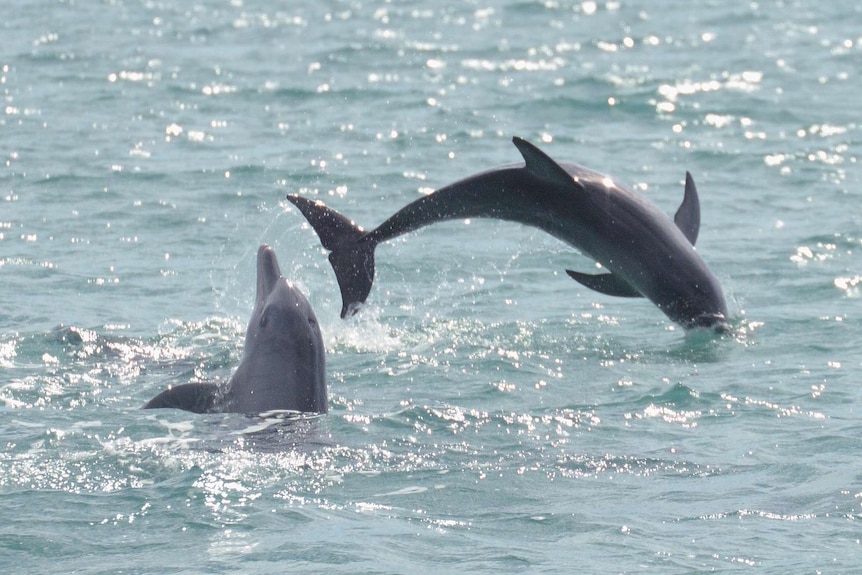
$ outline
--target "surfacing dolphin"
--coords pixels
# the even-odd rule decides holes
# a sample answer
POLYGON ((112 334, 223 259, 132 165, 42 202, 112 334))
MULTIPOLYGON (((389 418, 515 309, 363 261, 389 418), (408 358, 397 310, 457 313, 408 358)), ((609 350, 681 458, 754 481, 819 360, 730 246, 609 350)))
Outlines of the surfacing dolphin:
POLYGON ((325 368, 325 350, 316 317, 308 301, 298 289, 282 276, 275 253, 268 245, 260 245, 257 256, 257 277, 256 300, 246 334, 242 360, 226 386, 209 383, 196 383, 174 386, 161 393, 147 403, 144 408, 178 408, 197 413, 214 412, 232 412, 256 414, 277 410, 297 411, 307 413, 326 413, 328 408, 325 368))
POLYGON ((568 275, 586 287, 605 294, 624 297, 645 297, 657 305, 669 318, 687 328, 705 327, 726 331, 728 311, 720 284, 694 248, 700 225, 700 206, 693 178, 687 172, 684 199, 672 220, 644 197, 604 175, 572 163, 558 163, 528 141, 516 137, 512 140, 526 162, 483 172, 454 183, 410 203, 373 230, 367 232, 342 215, 321 203, 294 195, 286 196, 309 221, 327 250, 342 293, 342 318, 354 312, 370 292, 374 274, 374 251, 377 244, 434 223, 454 219, 486 217, 512 221, 539 228, 599 262, 609 273, 593 275, 567 270, 568 275))

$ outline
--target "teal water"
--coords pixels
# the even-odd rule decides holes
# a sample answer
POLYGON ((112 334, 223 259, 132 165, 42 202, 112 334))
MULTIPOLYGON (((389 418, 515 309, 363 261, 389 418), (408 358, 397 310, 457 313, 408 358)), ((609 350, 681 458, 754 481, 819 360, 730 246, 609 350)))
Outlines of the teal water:
POLYGON ((448 5, 413 2, 81 1, 13 2, 0 23, 0 476, 0 570, 4 573, 455 573, 693 573, 697 572, 852 573, 860 563, 862 468, 860 461, 862 230, 859 103, 862 73, 861 7, 852 3, 764 2, 467 2, 448 5), (593 263, 538 230, 488 220, 436 225, 378 248, 376 284, 363 314, 342 322, 337 284, 314 232, 284 199, 287 192, 319 197, 368 228, 430 190, 481 170, 520 160, 511 136, 534 140, 556 159, 580 163, 636 187, 670 214, 680 204, 686 169, 697 181, 703 213, 698 249, 727 290, 735 333, 719 338, 681 332, 648 302, 609 298, 586 290, 565 276, 566 267, 589 271, 593 263), (301 286, 315 308, 328 348, 330 413, 316 420, 287 425, 238 416, 142 411, 139 407, 169 384, 228 378, 238 360, 253 299, 254 253, 262 241, 274 246, 285 274, 301 286))

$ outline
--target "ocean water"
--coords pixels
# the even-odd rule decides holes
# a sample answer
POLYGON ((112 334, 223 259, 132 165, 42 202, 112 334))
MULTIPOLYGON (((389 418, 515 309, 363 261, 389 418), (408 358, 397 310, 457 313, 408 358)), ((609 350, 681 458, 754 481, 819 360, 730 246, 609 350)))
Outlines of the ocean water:
POLYGON ((0 568, 3 573, 694 573, 699 572, 850 573, 859 571, 862 507, 861 382, 862 209, 860 203, 862 44, 860 4, 786 1, 673 2, 529 0, 482 2, 323 1, 36 0, 5 5, 0 32, 0 568), (569 280, 564 269, 591 270, 592 262, 539 230, 487 219, 439 224, 378 247, 376 284, 361 315, 341 321, 339 288, 315 234, 284 198, 288 192, 318 198, 370 228, 424 193, 473 173, 520 159, 511 136, 527 137, 556 159, 581 163, 633 186, 672 215, 681 200, 686 169, 697 181, 703 214, 698 249, 724 286, 734 320, 732 335, 684 333, 648 302, 604 297, 569 280), (301 286, 315 308, 327 343, 330 413, 297 423, 139 408, 169 384, 226 379, 237 364, 253 299, 255 251, 261 242, 274 246, 285 275, 301 286))

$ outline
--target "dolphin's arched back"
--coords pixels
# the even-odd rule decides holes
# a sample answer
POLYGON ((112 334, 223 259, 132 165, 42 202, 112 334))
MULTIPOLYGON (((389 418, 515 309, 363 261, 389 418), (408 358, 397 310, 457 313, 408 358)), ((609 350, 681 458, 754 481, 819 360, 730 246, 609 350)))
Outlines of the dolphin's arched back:
POLYGON ((486 171, 448 185, 405 206, 373 230, 367 231, 323 203, 291 194, 286 197, 304 214, 327 250, 342 293, 342 318, 354 312, 369 294, 374 277, 374 251, 377 244, 434 223, 455 219, 484 217, 514 221, 541 229, 598 261, 609 273, 592 275, 566 270, 573 279, 593 290, 614 296, 645 297, 657 305, 669 318, 687 328, 708 327, 721 331, 727 328, 728 313, 721 285, 694 248, 700 225, 700 207, 694 180, 687 172, 684 198, 673 220, 639 194, 603 175, 573 163, 558 163, 533 144, 516 137, 513 141, 525 162, 486 171))

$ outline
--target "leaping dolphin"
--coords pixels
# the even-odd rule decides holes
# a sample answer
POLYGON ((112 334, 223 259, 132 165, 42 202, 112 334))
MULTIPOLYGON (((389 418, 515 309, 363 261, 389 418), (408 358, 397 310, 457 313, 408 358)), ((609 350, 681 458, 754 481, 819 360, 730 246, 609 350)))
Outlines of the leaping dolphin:
POLYGON ((276 410, 286 410, 310 413, 326 413, 328 408, 325 368, 325 350, 316 317, 308 301, 296 287, 282 276, 275 253, 268 245, 260 245, 257 256, 257 285, 255 305, 247 329, 242 359, 226 387, 207 383, 184 384, 170 388, 150 400, 143 408, 178 408, 197 413, 214 412, 233 412, 255 414, 276 410))
POLYGON ((512 221, 539 228, 599 262, 609 273, 590 275, 566 269, 569 276, 589 288, 605 294, 624 297, 645 297, 657 305, 669 318, 687 328, 706 327, 726 331, 728 315, 721 285, 694 248, 700 225, 700 206, 694 181, 687 171, 684 198, 673 221, 644 197, 604 175, 572 163, 558 163, 532 144, 515 136, 512 141, 524 158, 524 164, 512 164, 477 174, 444 187, 405 206, 372 231, 367 232, 342 215, 321 203, 291 194, 286 197, 304 214, 327 250, 341 290, 343 302, 341 318, 353 313, 369 294, 374 276, 374 251, 377 244, 434 223, 454 219, 486 217, 512 221))

